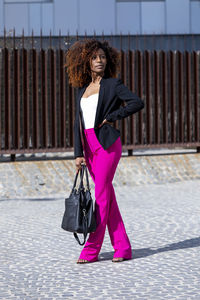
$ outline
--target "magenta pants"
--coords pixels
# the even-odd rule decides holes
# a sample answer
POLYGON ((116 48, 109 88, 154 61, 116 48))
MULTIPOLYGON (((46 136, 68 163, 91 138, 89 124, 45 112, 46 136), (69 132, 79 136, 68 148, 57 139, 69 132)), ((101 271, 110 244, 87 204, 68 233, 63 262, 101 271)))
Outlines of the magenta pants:
POLYGON ((97 226, 96 232, 90 234, 88 239, 80 255, 80 259, 84 259, 90 261, 96 261, 102 245, 107 225, 112 245, 115 252, 113 257, 121 257, 129 260, 132 256, 131 247, 117 203, 112 182, 117 166, 121 156, 122 147, 121 144, 120 137, 106 150, 103 149, 96 136, 93 128, 84 130, 84 150, 87 167, 95 184, 95 211, 97 226))

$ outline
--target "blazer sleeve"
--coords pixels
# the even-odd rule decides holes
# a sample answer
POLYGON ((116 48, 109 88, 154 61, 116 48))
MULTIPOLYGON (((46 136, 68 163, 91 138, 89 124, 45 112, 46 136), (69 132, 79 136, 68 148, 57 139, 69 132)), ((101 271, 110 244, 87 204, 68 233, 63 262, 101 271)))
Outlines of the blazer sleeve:
POLYGON ((116 96, 121 100, 121 104, 120 105, 117 109, 107 115, 106 120, 109 122, 113 122, 120 119, 125 118, 139 111, 144 108, 144 103, 137 95, 133 93, 124 85, 120 79, 118 79, 116 86, 116 96), (124 107, 122 106, 121 105, 124 100, 126 104, 124 107))
POLYGON ((74 158, 78 157, 82 157, 84 156, 83 153, 83 148, 81 140, 80 129, 80 119, 77 107, 76 106, 76 111, 74 125, 74 158))

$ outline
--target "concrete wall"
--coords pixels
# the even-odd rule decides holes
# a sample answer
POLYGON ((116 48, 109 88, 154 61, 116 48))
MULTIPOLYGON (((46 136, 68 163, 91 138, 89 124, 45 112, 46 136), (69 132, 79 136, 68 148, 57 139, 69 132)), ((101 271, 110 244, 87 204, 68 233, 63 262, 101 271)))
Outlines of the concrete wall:
POLYGON ((79 34, 85 34, 85 30, 89 34, 93 34, 94 30, 100 35, 103 30, 105 34, 117 34, 121 33, 126 34, 129 32, 132 34, 169 34, 178 33, 182 34, 191 33, 200 33, 200 1, 196 0, 162 0, 158 1, 138 0, 127 1, 119 0, 48 0, 50 1, 40 0, 36 1, 32 0, 14 1, 4 0, 0 0, 0 33, 2 36, 4 25, 9 33, 16 27, 16 33, 20 35, 24 27, 25 34, 30 35, 33 28, 36 35, 40 35, 40 28, 42 28, 44 34, 49 34, 50 29, 53 34, 57 35, 60 29, 63 34, 67 34, 68 31, 74 35, 78 29, 79 34))
MULTIPOLYGON (((75 174, 75 161, 70 159, 66 160, 60 160, 17 162, 0 162, 0 176, 3 180, 0 181, 0 200, 7 199, 13 199, 17 198, 21 199, 26 198, 55 198, 66 197, 71 190, 75 174)), ((196 180, 198 186, 200 177, 200 154, 178 154, 174 155, 139 156, 122 157, 119 163, 114 179, 114 186, 119 187, 128 186, 126 187, 143 186, 153 184, 164 184, 176 182, 196 180)), ((94 186, 90 177, 92 192, 94 192, 94 186)))

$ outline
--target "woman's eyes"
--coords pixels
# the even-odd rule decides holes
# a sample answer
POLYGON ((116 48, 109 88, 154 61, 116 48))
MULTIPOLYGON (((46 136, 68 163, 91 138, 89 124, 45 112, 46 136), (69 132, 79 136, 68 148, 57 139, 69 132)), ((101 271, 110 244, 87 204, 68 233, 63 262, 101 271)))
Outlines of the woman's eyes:
MULTIPOLYGON (((98 56, 102 59, 106 59, 106 56, 104 55, 98 56)), ((97 56, 93 56, 92 59, 92 60, 96 60, 97 58, 97 56)))

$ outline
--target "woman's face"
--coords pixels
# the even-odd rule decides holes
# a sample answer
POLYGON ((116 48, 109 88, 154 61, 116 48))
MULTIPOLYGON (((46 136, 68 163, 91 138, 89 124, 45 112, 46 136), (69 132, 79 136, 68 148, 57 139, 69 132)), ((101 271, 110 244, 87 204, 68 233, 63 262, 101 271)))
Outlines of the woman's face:
POLYGON ((92 54, 90 61, 90 67, 92 72, 99 74, 103 74, 105 70, 107 61, 105 53, 103 50, 103 49, 100 48, 92 54))

